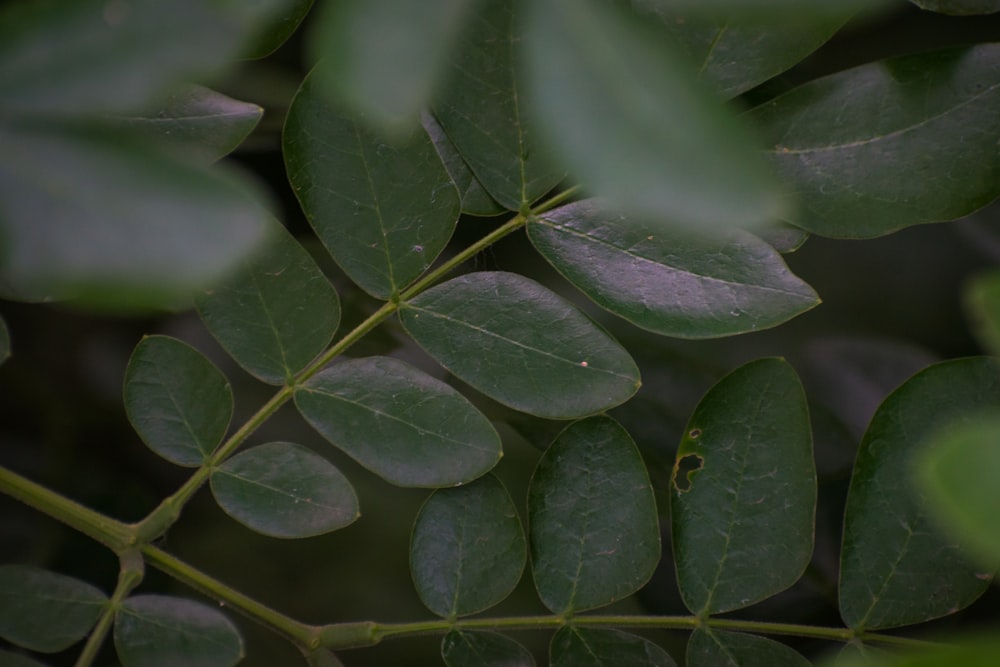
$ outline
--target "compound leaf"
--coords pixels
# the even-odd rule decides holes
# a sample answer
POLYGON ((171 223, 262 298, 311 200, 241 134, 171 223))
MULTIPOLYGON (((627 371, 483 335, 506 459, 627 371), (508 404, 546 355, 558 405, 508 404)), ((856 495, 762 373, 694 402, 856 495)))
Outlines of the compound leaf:
POLYGON ((632 667, 676 667, 676 663, 662 648, 644 638, 617 630, 566 626, 559 629, 552 638, 550 646, 550 664, 554 667, 618 667, 625 665, 632 667))
POLYGON ((688 667, 810 667, 811 663, 796 651, 783 644, 766 638, 748 634, 714 630, 707 630, 698 628, 691 636, 688 642, 686 655, 688 667))
POLYGON ((241 638, 233 624, 217 610, 191 600, 159 595, 142 595, 128 598, 119 607, 114 626, 114 642, 123 667, 173 667, 181 664, 187 667, 231 667, 243 659, 243 647, 241 638))
POLYGON ((494 216, 503 213, 506 209, 496 202, 483 187, 454 145, 447 136, 437 120, 431 113, 425 112, 421 117, 423 126, 430 137, 449 174, 458 188, 461 196, 463 213, 478 216, 494 216))
POLYGON ((492 632, 450 631, 442 640, 441 653, 447 667, 535 667, 536 663, 533 656, 523 645, 504 635, 492 632))

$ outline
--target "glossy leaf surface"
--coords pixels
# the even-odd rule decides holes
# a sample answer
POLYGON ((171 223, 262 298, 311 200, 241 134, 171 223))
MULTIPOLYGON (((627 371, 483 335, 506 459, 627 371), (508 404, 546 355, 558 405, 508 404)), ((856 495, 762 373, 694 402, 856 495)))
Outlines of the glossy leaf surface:
POLYGON ((913 461, 924 439, 935 430, 951 426, 984 410, 1000 408, 1000 375, 994 361, 987 358, 970 358, 938 363, 915 375, 886 398, 873 417, 858 452, 846 505, 840 581, 840 612, 847 626, 857 629, 889 628, 921 622, 959 611, 981 595, 988 585, 990 577, 972 564, 947 532, 943 533, 927 512, 925 501, 913 481, 913 461))
POLYGON ((989 14, 1000 12, 1000 3, 996 0, 910 0, 915 4, 925 10, 954 15, 974 15, 989 14))
POLYGON ((128 598, 122 604, 116 616, 114 631, 114 643, 123 667, 173 667, 181 664, 187 667, 230 667, 238 663, 243 657, 242 641, 234 625, 218 610, 190 600, 162 595, 142 595, 128 598))
POLYGON ((528 223, 528 234, 534 246, 557 270, 599 305, 643 328, 665 335, 687 338, 717 337, 773 327, 816 305, 819 300, 814 290, 788 270, 778 252, 758 238, 736 229, 701 232, 633 219, 612 212, 594 200, 583 200, 552 210, 528 223))
POLYGON ((447 667, 535 667, 536 663, 531 653, 523 646, 516 641, 502 634, 486 632, 452 631, 443 637, 441 651, 444 662, 447 667))
POLYGON ((198 351, 179 340, 164 336, 144 337, 133 351, 124 377, 124 404, 129 420, 147 446, 161 456, 178 465, 199 466, 221 441, 229 424, 233 409, 232 392, 226 379, 218 369, 198 351))
POLYGON ((965 306, 978 340, 983 346, 994 354, 1000 354, 1000 272, 991 272, 974 277, 965 288, 964 296, 965 306))
POLYGON ((641 455, 627 432, 613 419, 601 415, 576 422, 565 429, 539 459, 529 487, 528 508, 531 560, 535 585, 544 604, 555 613, 568 614, 607 605, 636 591, 648 581, 660 557, 659 524, 651 485, 641 455))
POLYGON ((386 357, 372 357, 342 362, 319 373, 295 390, 295 403, 305 419, 322 435, 365 467, 392 483, 403 486, 430 487, 452 486, 473 480, 494 467, 501 455, 500 439, 490 422, 460 394, 448 385, 398 360, 386 357))
POLYGON ((349 481, 333 464, 307 448, 293 443, 274 442, 252 448, 231 458, 213 472, 211 478, 212 492, 222 509, 239 522, 262 534, 282 538, 303 538, 322 534, 347 526, 360 516, 357 498, 349 481))
POLYGON ((686 655, 688 667, 810 667, 811 663, 796 651, 777 641, 754 635, 717 630, 696 629, 692 634, 688 642, 686 655))
POLYGON ((779 217, 785 206, 776 181, 741 122, 699 83, 684 57, 673 51, 663 35, 646 30, 650 27, 599 1, 541 0, 530 3, 530 32, 526 43, 532 66, 526 74, 539 121, 547 137, 574 174, 592 193, 607 198, 614 208, 628 214, 697 225, 748 225, 779 217))
POLYGON ((430 137, 449 174, 459 190, 461 197, 462 212, 470 215, 483 216, 491 216, 501 214, 506 210, 488 194, 454 145, 447 136, 437 120, 431 113, 425 112, 422 116, 422 125, 430 137))
POLYGON ((948 220, 963 216, 989 203, 1000 194, 1000 185, 995 176, 1000 167, 1000 155, 993 148, 1000 135, 1000 117, 994 112, 1000 102, 1000 45, 985 44, 972 47, 897 58, 862 66, 811 82, 751 111, 748 117, 763 129, 777 172, 792 188, 801 206, 789 221, 819 235, 843 238, 865 238, 883 235, 911 225, 948 220), (900 178, 900 164, 907 164, 907 178, 900 178))
POLYGON ((812 448, 812 437, 805 395, 795 372, 788 363, 780 359, 762 359, 742 366, 719 381, 702 399, 691 418, 677 453, 671 492, 672 537, 679 587, 686 606, 695 614, 713 614, 739 609, 791 587, 803 572, 812 555, 816 493, 816 474, 812 448))
POLYGON ((414 280, 433 262, 450 238, 461 209, 458 192, 422 126, 391 142, 362 128, 360 117, 349 115, 328 103, 319 83, 330 63, 324 60, 306 77, 289 110, 283 137, 284 155, 289 178, 308 220, 332 256, 353 281, 377 298, 387 298, 414 280))
POLYGON ((434 112, 450 139, 489 194, 504 207, 514 211, 520 210, 523 204, 533 202, 557 184, 563 175, 563 170, 553 163, 540 144, 539 131, 526 111, 526 88, 520 71, 525 37, 518 3, 513 0, 480 0, 469 17, 450 60, 445 85, 434 106, 434 112))
POLYGON ((550 649, 550 663, 552 667, 620 667, 626 665, 630 667, 675 667, 676 663, 663 649, 650 641, 636 635, 617 630, 567 626, 559 629, 552 638, 550 649))
POLYGON ((271 235, 267 244, 222 283, 203 293, 196 301, 198 312, 213 335, 241 366, 259 379, 272 384, 281 384, 289 380, 326 347, 337 328, 340 317, 340 305, 336 292, 307 251, 279 224, 272 220, 270 225, 271 235))
POLYGON ((410 565, 414 583, 421 600, 431 611, 445 618, 455 618, 488 609, 506 598, 518 583, 526 560, 526 544, 524 535, 513 501, 499 480, 492 475, 486 475, 464 486, 435 491, 421 508, 414 523, 410 551, 410 565))
POLYGON ((64 650, 86 636, 97 621, 108 600, 99 589, 83 581, 30 566, 3 563, 0 567, 0 637, 16 645, 36 651, 52 653, 64 650))
POLYGON ((432 356, 456 376, 497 401, 524 412, 555 419, 568 419, 598 412, 627 400, 639 387, 639 371, 626 351, 582 313, 542 285, 516 274, 501 272, 479 272, 460 276, 428 290, 401 306, 400 317, 408 333, 432 356))

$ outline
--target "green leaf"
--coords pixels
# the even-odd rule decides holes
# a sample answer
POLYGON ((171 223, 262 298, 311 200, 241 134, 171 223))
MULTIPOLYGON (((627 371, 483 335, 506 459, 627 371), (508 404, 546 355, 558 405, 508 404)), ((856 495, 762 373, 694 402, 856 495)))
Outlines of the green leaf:
POLYGON ((247 59, 254 59, 263 58, 274 52, 288 40, 295 32, 313 5, 313 0, 285 0, 282 4, 283 11, 272 16, 269 20, 258 27, 253 43, 243 50, 241 57, 247 59))
POLYGON ((787 254, 797 251, 808 239, 810 235, 803 230, 781 221, 773 221, 770 223, 766 223, 754 229, 754 234, 782 254, 787 254))
POLYGON ((1000 12, 1000 1, 996 0, 910 0, 916 5, 925 10, 946 14, 964 16, 989 14, 1000 12))
POLYGON ((0 264, 0 277, 16 298, 78 298, 100 305, 125 307, 170 304, 231 270, 236 263, 255 248, 265 237, 267 213, 249 197, 245 182, 219 164, 210 168, 186 162, 171 153, 157 152, 97 126, 25 123, 0 125, 0 232, 7 250, 0 264))
POLYGON ((785 207, 777 183, 740 120, 698 82, 685 58, 671 49, 668 41, 645 24, 596 1, 540 0, 530 3, 530 31, 526 43, 531 66, 526 75, 541 128, 573 172, 595 194, 606 197, 614 209, 639 217, 698 225, 749 225, 780 217, 785 207))
POLYGON ((11 346, 9 332, 8 328, 4 319, 0 316, 0 364, 6 361, 11 355, 11 346))
POLYGON ((201 465, 221 441, 230 422, 233 409, 232 392, 226 379, 218 369, 198 351, 181 341, 165 336, 143 337, 133 352, 124 377, 124 403, 127 416, 135 429, 148 447, 161 456, 178 465, 195 466, 201 465))
POLYGON ((553 163, 539 143, 539 131, 525 111, 526 90, 519 71, 524 38, 519 4, 513 0, 479 0, 459 38, 459 45, 452 54, 445 86, 434 105, 434 112, 451 141, 455 145, 487 192, 504 207, 516 212, 542 196, 563 178, 563 170, 553 163))
POLYGON ((687 667, 810 667, 811 663, 794 650, 785 645, 763 637, 747 634, 699 628, 691 636, 687 645, 687 667))
POLYGON ((112 125, 130 130, 135 134, 165 147, 175 149, 189 157, 198 156, 209 162, 219 159, 235 149, 257 125, 263 114, 263 109, 258 105, 236 100, 202 86, 188 84, 180 87, 163 101, 155 106, 128 114, 108 117, 112 125))
POLYGON ((49 653, 62 651, 86 636, 97 621, 109 599, 98 589, 83 581, 30 566, 3 563, 0 567, 0 637, 16 645, 32 650, 49 653))
POLYGON ((431 93, 439 84, 447 58, 463 26, 463 22, 476 0, 424 0, 420 2, 405 0, 348 0, 328 4, 311 36, 311 49, 316 60, 326 58, 331 66, 324 68, 322 83, 365 117, 368 125, 397 131, 418 125, 420 113, 430 102, 431 93))
POLYGON ((695 614, 715 614, 738 609, 767 598, 795 584, 812 556, 817 486, 810 424, 805 395, 794 369, 783 359, 760 359, 740 367, 719 381, 702 399, 691 418, 677 452, 672 482, 671 505, 673 545, 679 587, 686 606, 695 614))
POLYGON ((1000 45, 986 44, 973 47, 897 58, 858 67, 806 84, 753 110, 748 117, 762 128, 771 149, 772 162, 783 180, 791 185, 801 205, 789 221, 819 235, 842 238, 868 238, 883 235, 911 225, 952 220, 988 204, 1000 194, 1000 156, 994 148, 1000 134, 1000 117, 994 112, 1000 102, 1000 45), (906 164, 906 178, 900 177, 900 164, 906 164))
POLYGON ((424 112, 421 117, 423 127, 430 137, 449 174, 460 191, 462 212, 470 215, 481 216, 493 216, 507 211, 489 195, 475 176, 457 149, 447 136, 437 120, 430 112, 424 112))
POLYGON ((500 602, 510 594, 520 579, 526 561, 526 545, 523 531, 513 502, 501 482, 494 475, 488 474, 464 486, 435 491, 420 509, 414 524, 410 548, 410 566, 415 586, 422 602, 432 611, 440 616, 452 619, 485 610, 500 602))
POLYGON ((283 139, 283 146, 288 176, 308 220, 335 260, 353 281, 375 297, 388 299, 425 271, 449 241, 460 212, 459 195, 425 131, 421 127, 391 142, 360 127, 361 118, 344 114, 333 107, 324 96, 320 83, 331 63, 324 60, 306 77, 288 112, 283 139))
MULTIPOLYGON (((887 4, 888 0, 840 0, 834 4, 826 0, 669 0, 665 3, 678 10, 682 9, 689 15, 697 15, 716 14, 723 11, 733 13, 741 17, 774 19, 779 18, 803 19, 818 16, 842 15, 847 12, 875 8, 887 4)), ((656 3, 661 0, 639 0, 648 3, 656 3)))
POLYGON ((201 294, 196 300, 197 309, 211 333, 243 368, 263 381, 273 384, 287 383, 329 344, 339 323, 340 305, 336 292, 307 251, 273 218, 270 222, 271 237, 264 248, 247 260, 221 284, 201 294))
POLYGON ((614 420, 604 415, 573 423, 563 431, 541 457, 531 480, 528 493, 528 509, 532 568, 536 587, 544 604, 555 613, 570 614, 606 605, 634 593, 648 581, 660 558, 660 538, 655 501, 647 472, 639 451, 626 431, 614 420))
POLYGON ((535 667, 536 663, 533 656, 524 646, 504 635, 488 632, 450 631, 442 640, 441 652, 446 667, 535 667))
POLYGON ((965 308, 979 342, 988 350, 994 354, 1000 354, 1000 271, 993 271, 974 277, 966 287, 964 293, 965 308))
POLYGON ((954 542, 928 515, 926 502, 913 482, 913 461, 925 439, 939 429, 953 426, 983 411, 1000 407, 1000 376, 996 362, 987 358, 968 358, 935 364, 915 375, 886 398, 873 417, 859 449, 847 499, 841 557, 840 608, 844 623, 856 630, 904 626, 937 618, 960 610, 982 595, 991 577, 972 565, 954 542))
POLYGON ((24 655, 0 649, 0 664, 4 667, 47 667, 43 664, 24 655))
POLYGON ((349 481, 336 467, 322 457, 301 445, 285 442, 274 442, 255 447, 233 457, 214 470, 211 477, 211 489, 217 501, 225 512, 241 523, 262 534, 280 538, 303 538, 330 532, 349 525, 359 517, 358 500, 349 481))
POLYGON ((664 335, 687 338, 701 338, 725 336, 776 326, 820 303, 815 291, 789 271, 777 251, 759 239, 739 229, 700 231, 638 220, 615 214, 593 200, 584 200, 555 209, 529 221, 528 234, 534 246, 560 273, 602 307, 640 327, 664 335))
POLYGON ((400 318, 407 332, 434 358, 456 376, 492 398, 515 409, 552 419, 569 419, 599 412, 624 402, 639 388, 639 371, 626 351, 582 313, 542 285, 516 274, 501 272, 478 272, 458 277, 434 287, 400 306, 400 318))
POLYGON ((550 663, 552 667, 676 667, 676 663, 662 648, 644 638, 617 630, 568 626, 564 626, 555 633, 550 644, 550 663))
POLYGON ((217 610, 191 600, 159 595, 142 595, 128 598, 121 604, 116 617, 114 631, 114 642, 123 667, 174 667, 181 664, 187 667, 231 667, 243 658, 242 640, 233 624, 217 610))
POLYGON ((836 667, 995 667, 1000 661, 1000 643, 995 638, 985 637, 967 638, 959 644, 922 647, 900 655, 882 651, 878 656, 860 655, 851 660, 837 661, 836 667))
POLYGON ((295 390, 295 403, 302 415, 322 435, 365 467, 393 484, 415 487, 441 487, 458 485, 476 478, 493 468, 502 455, 500 439, 490 422, 464 397, 448 385, 398 360, 386 357, 372 357, 342 362, 321 372, 295 390))

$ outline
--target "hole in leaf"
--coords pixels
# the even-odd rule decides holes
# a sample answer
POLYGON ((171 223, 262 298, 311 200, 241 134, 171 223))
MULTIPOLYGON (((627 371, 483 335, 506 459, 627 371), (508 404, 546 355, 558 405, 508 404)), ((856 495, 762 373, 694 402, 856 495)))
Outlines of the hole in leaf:
POLYGON ((694 428, 689 431, 688 436, 691 440, 697 439, 701 436, 702 432, 700 428, 694 428))
POLYGON ((689 454, 682 457, 675 462, 673 481, 675 487, 678 492, 683 493, 689 491, 694 477, 702 468, 704 464, 704 458, 695 454, 689 454))

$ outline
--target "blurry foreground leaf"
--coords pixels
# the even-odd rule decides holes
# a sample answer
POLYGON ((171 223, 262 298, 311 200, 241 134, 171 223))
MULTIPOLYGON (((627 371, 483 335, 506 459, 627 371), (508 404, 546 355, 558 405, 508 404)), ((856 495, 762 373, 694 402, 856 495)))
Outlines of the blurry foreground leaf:
POLYGON ((619 667, 625 665, 632 667, 676 667, 674 660, 660 647, 648 640, 633 634, 611 629, 566 626, 559 629, 552 638, 550 648, 550 663, 552 667, 619 667))
POLYGON ((114 630, 114 642, 123 667, 232 667, 244 657, 242 641, 234 625, 219 610, 187 599, 158 595, 141 595, 126 599, 118 610, 114 630))
POLYGON ((442 640, 441 653, 447 667, 535 667, 536 663, 531 653, 521 644, 505 635, 491 632, 450 631, 442 640))

